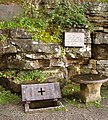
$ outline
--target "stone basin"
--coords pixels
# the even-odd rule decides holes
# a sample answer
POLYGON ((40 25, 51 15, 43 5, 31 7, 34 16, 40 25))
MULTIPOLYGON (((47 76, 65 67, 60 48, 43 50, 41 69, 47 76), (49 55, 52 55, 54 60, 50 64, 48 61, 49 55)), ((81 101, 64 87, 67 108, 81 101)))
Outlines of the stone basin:
POLYGON ((78 75, 71 78, 72 81, 80 84, 80 97, 83 102, 91 102, 100 101, 101 99, 101 97, 100 92, 102 83, 107 82, 108 80, 108 76, 105 76, 97 74, 86 74, 82 75, 78 75))
POLYGON ((81 75, 77 75, 72 78, 71 77, 72 81, 80 83, 88 84, 93 83, 100 83, 107 82, 108 80, 108 76, 104 76, 100 74, 85 74, 81 75))

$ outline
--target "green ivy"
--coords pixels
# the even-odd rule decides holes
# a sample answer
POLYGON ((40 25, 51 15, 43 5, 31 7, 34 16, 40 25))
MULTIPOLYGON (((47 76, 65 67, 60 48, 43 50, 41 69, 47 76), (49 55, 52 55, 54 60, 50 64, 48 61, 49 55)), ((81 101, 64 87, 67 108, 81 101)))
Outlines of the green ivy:
POLYGON ((49 20, 48 22, 50 26, 50 28, 55 26, 55 27, 59 26, 60 27, 64 30, 69 29, 73 27, 75 28, 76 27, 90 27, 89 23, 87 19, 84 14, 85 9, 84 8, 84 7, 79 4, 71 4, 67 2, 64 4, 57 4, 54 9, 55 10, 52 10, 49 14, 50 18, 49 16, 49 20))
POLYGON ((86 18, 84 11, 85 11, 84 6, 83 6, 79 4, 72 4, 68 2, 64 2, 63 4, 59 3, 55 4, 55 5, 54 9, 49 10, 51 9, 46 8, 42 10, 43 9, 37 9, 35 5, 28 3, 26 5, 24 1, 24 13, 22 16, 18 16, 14 17, 13 21, 1 21, 0 24, 0 29, 23 29, 27 32, 30 32, 32 35, 32 39, 36 41, 42 40, 43 41, 47 43, 54 42, 61 42, 63 36, 62 32, 68 29, 79 27, 89 28, 90 30, 91 26, 91 25, 86 18))

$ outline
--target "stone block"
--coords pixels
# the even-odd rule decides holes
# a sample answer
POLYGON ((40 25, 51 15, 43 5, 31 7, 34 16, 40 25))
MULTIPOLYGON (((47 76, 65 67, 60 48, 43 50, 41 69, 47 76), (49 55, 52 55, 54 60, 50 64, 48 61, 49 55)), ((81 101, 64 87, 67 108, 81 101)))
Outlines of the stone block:
POLYGON ((91 56, 91 44, 86 44, 81 48, 76 48, 78 47, 72 48, 66 48, 66 55, 71 57, 72 58, 90 58, 91 56))
POLYGON ((2 70, 4 66, 4 68, 15 69, 32 69, 30 70, 35 69, 46 67, 49 67, 50 63, 49 59, 41 59, 33 60, 25 59, 23 55, 24 54, 5 54, 7 55, 2 55, 0 60, 2 61, 0 65, 2 68, 1 68, 2 70))
POLYGON ((98 71, 97 70, 93 70, 92 68, 91 73, 92 74, 98 74, 98 71))
POLYGON ((24 53, 29 52, 33 51, 32 50, 32 40, 30 39, 12 39, 8 41, 10 42, 10 44, 14 46, 16 46, 17 50, 17 51, 22 52, 26 52, 24 53))
POLYGON ((6 44, 7 46, 7 44, 2 42, 1 40, 0 43, 0 55, 4 54, 5 53, 4 50, 4 44, 6 44))
POLYGON ((37 53, 35 52, 39 53, 54 54, 60 55, 61 53, 61 46, 58 44, 51 43, 53 44, 50 43, 50 44, 36 42, 31 39, 13 39, 15 40, 10 40, 10 43, 15 46, 17 47, 18 51, 28 53, 37 53))
POLYGON ((104 12, 108 11, 108 4, 107 3, 95 2, 90 2, 89 5, 88 10, 91 12, 95 11, 93 12, 95 13, 99 11, 99 12, 102 11, 100 12, 104 12))
POLYGON ((106 59, 107 61, 108 57, 108 44, 99 44, 101 45, 97 44, 93 44, 92 47, 92 53, 93 59, 104 60, 106 59))
POLYGON ((91 59, 89 61, 89 68, 94 69, 92 70, 96 70, 96 66, 97 60, 91 59))
POLYGON ((98 60, 97 63, 97 71, 102 74, 108 76, 108 60, 98 60))
POLYGON ((50 61, 50 67, 65 67, 65 63, 63 59, 61 58, 51 58, 50 61))
POLYGON ((33 61, 27 60, 26 59, 25 64, 23 68, 24 69, 32 69, 30 70, 35 69, 41 68, 40 67, 40 65, 38 60, 33 61))
POLYGON ((56 82, 65 78, 66 80, 68 77, 68 72, 66 68, 60 67, 52 67, 48 68, 42 68, 41 71, 46 74, 46 82, 56 82))
POLYGON ((55 44, 53 43, 49 44, 43 43, 35 44, 35 42, 33 42, 32 49, 33 51, 43 53, 50 54, 54 54, 61 55, 61 46, 59 44, 55 44))
POLYGON ((108 33, 99 32, 95 32, 93 38, 94 38, 93 41, 94 44, 108 44, 108 33))
POLYGON ((84 58, 78 59, 70 58, 72 57, 68 54, 66 54, 65 58, 64 56, 65 67, 68 67, 74 64, 75 66, 76 64, 83 65, 81 64, 87 65, 89 62, 89 58, 84 58))
POLYGON ((7 69, 7 63, 2 57, 1 55, 0 57, 0 70, 7 69))
POLYGON ((78 64, 74 64, 68 67, 68 76, 69 78, 75 75, 81 74, 80 73, 80 65, 78 64))
POLYGON ((12 29, 10 32, 10 34, 11 38, 16 39, 14 38, 27 39, 31 39, 32 37, 32 35, 24 30, 25 29, 12 29))
POLYGON ((47 55, 39 53, 23 53, 23 57, 26 59, 32 60, 45 59, 50 59, 51 58, 50 55, 47 55))
POLYGON ((89 68, 89 65, 81 65, 80 70, 80 74, 90 74, 91 72, 91 68, 89 68))
POLYGON ((100 65, 108 65, 108 60, 97 60, 97 64, 100 65))
POLYGON ((0 41, 0 55, 7 54, 16 53, 17 51, 16 47, 12 45, 8 44, 8 41, 0 41))
POLYGON ((100 101, 101 99, 100 90, 100 86, 101 88, 102 83, 96 83, 94 84, 80 84, 80 94, 82 101, 87 102, 94 102, 98 100, 100 101))

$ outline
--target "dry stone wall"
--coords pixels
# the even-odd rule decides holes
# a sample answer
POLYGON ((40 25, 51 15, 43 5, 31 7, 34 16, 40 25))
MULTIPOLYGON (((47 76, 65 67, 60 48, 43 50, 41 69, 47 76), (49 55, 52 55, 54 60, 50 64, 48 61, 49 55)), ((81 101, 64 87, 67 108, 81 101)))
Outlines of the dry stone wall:
POLYGON ((32 40, 31 35, 32 34, 26 33, 23 29, 7 30, 0 30, 0 34, 9 34, 7 35, 11 38, 6 41, 0 41, 0 70, 13 69, 17 69, 22 70, 22 69, 26 70, 39 69, 45 72, 52 73, 47 77, 51 78, 55 78, 52 80, 68 78, 74 75, 91 73, 96 74, 101 73, 108 76, 108 4, 94 3, 95 4, 91 3, 89 8, 86 14, 88 18, 94 25, 94 31, 92 34, 86 29, 81 29, 83 28, 77 29, 73 29, 69 30, 72 32, 80 30, 84 32, 84 37, 85 35, 84 42, 84 46, 80 48, 76 47, 65 47, 61 44, 50 43, 50 44, 43 43, 42 41, 37 42, 32 40))
POLYGON ((108 75, 108 3, 91 3, 89 6, 87 13, 86 13, 90 22, 94 25, 94 31, 91 37, 92 37, 92 60, 93 58, 95 62, 92 64, 96 64, 96 68, 95 68, 98 73, 101 73, 105 75, 108 75))
MULTIPOLYGON (((80 31, 83 31, 85 36, 84 41, 84 46, 80 48, 75 47, 73 48, 63 48, 63 45, 56 43, 51 43, 47 44, 42 42, 42 41, 37 42, 32 40, 30 34, 18 29, 17 31, 16 29, 14 30, 7 31, 1 30, 2 35, 8 33, 10 37, 11 38, 6 41, 0 41, 0 59, 1 63, 0 66, 0 70, 11 69, 21 69, 19 70, 26 69, 24 70, 40 69, 43 71, 53 72, 53 78, 54 76, 60 78, 67 78, 71 76, 76 74, 80 74, 80 69, 82 70, 82 74, 84 71, 85 73, 89 71, 87 70, 86 72, 85 69, 88 69, 88 62, 91 57, 91 42, 90 33, 88 30, 84 29, 80 29, 80 31)), ((71 31, 78 31, 79 33, 79 29, 71 29, 71 31)))

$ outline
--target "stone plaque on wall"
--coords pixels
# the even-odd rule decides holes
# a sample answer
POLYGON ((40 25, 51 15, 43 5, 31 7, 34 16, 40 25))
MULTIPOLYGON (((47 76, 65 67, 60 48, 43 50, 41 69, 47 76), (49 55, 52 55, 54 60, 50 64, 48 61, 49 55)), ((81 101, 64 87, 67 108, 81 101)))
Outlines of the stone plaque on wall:
POLYGON ((64 46, 67 47, 83 47, 84 45, 84 33, 82 32, 65 32, 64 42, 64 46))

